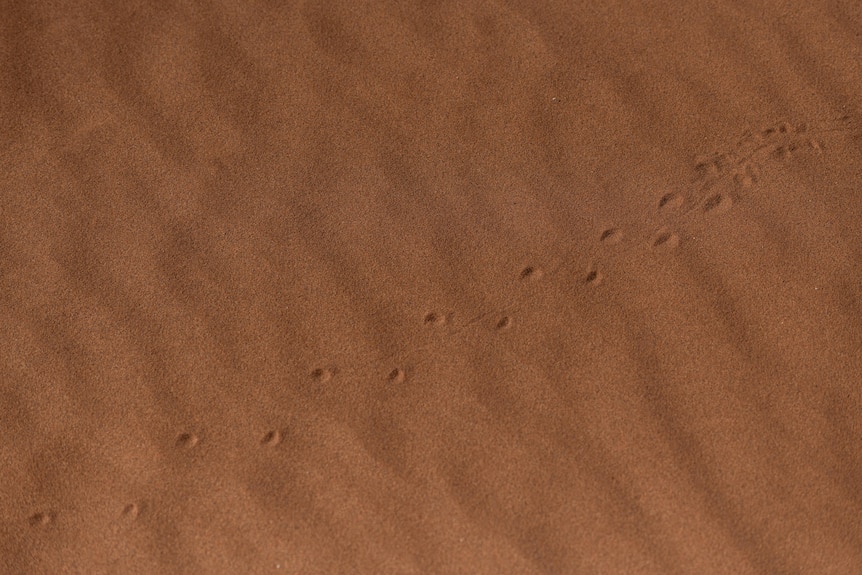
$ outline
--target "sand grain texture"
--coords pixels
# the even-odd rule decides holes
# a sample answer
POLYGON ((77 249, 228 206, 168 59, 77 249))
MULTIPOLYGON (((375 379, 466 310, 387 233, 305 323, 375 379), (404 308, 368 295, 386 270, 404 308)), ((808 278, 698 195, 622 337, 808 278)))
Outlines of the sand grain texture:
POLYGON ((371 2, 7 2, 0 14, 0 573, 589 574, 862 574, 862 7, 852 1, 704 2, 435 1, 371 2))

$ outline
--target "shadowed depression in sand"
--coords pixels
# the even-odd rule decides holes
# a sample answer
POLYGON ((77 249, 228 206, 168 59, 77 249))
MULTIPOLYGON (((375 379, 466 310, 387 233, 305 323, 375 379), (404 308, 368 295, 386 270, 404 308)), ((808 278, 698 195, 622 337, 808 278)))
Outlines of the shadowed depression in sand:
POLYGON ((573 2, 567 1, 89 2, 76 3, 5 1, 0 22, 0 573, 585 574, 859 574, 862 570, 862 12, 858 2, 573 2))

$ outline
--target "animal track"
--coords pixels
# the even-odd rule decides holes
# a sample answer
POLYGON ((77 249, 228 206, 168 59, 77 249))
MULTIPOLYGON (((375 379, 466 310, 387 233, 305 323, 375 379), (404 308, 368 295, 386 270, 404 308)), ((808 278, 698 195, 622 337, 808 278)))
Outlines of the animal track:
POLYGON ((35 513, 29 517, 29 524, 33 527, 46 527, 55 522, 57 517, 57 513, 53 511, 41 511, 35 513))
POLYGON ((593 269, 587 273, 584 279, 584 283, 595 286, 601 284, 604 278, 603 274, 597 270, 593 269))
POLYGON ((319 383, 325 383, 330 381, 336 374, 336 370, 332 368, 319 367, 312 370, 310 374, 311 378, 315 381, 319 383))
POLYGON ((729 195, 718 193, 709 197, 703 204, 703 208, 704 212, 711 212, 715 214, 719 214, 727 212, 731 207, 733 202, 729 195))
POLYGON ((667 211, 672 210, 679 209, 685 201, 681 194, 673 193, 665 193, 660 199, 658 203, 659 209, 667 211))
POLYGON ((750 166, 746 166, 744 170, 734 174, 734 180, 735 184, 739 189, 746 190, 751 189, 756 183, 758 179, 754 169, 750 166))
POLYGON ((541 270, 532 266, 528 266, 521 271, 520 278, 523 280, 535 280, 541 278, 543 274, 541 270))
POLYGON ((129 503, 123 508, 122 513, 122 517, 131 521, 133 521, 137 519, 141 511, 141 509, 139 505, 135 503, 129 503))
POLYGON ((424 316, 424 320, 425 325, 434 326, 439 326, 443 325, 447 323, 448 319, 445 315, 435 312, 429 312, 424 316))
MULTIPOLYGON (((771 162, 781 163, 790 160, 798 153, 823 154, 825 138, 851 133, 852 126, 848 115, 816 125, 784 122, 755 131, 749 129, 731 148, 694 158, 692 168, 693 176, 689 183, 676 188, 670 186, 656 195, 655 212, 664 222, 641 243, 636 241, 628 249, 644 246, 657 255, 672 252, 684 243, 680 232, 691 218, 701 215, 713 217, 729 213, 738 201, 756 190, 761 178, 761 168, 771 162)), ((543 269, 537 265, 529 265, 521 269, 517 277, 525 287, 522 291, 512 285, 516 293, 505 305, 479 314, 461 323, 451 321, 453 314, 447 317, 431 312, 425 316, 425 324, 451 323, 446 340, 466 337, 468 333, 483 333, 508 329, 516 312, 532 297, 540 284, 533 285, 535 280, 566 276, 578 279, 571 267, 584 250, 573 248, 551 269, 543 269)), ((619 245, 627 234, 617 226, 608 226, 597 236, 597 244, 604 246, 619 245)), ((594 265, 580 278, 582 286, 598 286, 610 280, 602 270, 594 265)), ((412 356, 434 348, 432 343, 375 358, 374 363, 390 360, 394 357, 412 356)), ((353 370, 359 372, 363 367, 353 370)))
POLYGON ((749 130, 741 137, 731 149, 711 154, 696 157, 694 161, 695 177, 692 184, 695 190, 689 203, 691 207, 682 216, 690 215, 695 206, 700 205, 714 195, 713 188, 730 174, 738 191, 749 191, 757 185, 761 166, 768 162, 786 162, 798 153, 811 153, 815 155, 822 155, 824 146, 824 138, 841 133, 849 134, 853 127, 849 116, 843 116, 816 126, 805 123, 792 124, 787 122, 765 128, 757 132, 749 130))
MULTIPOLYGON (((784 123, 755 132, 749 131, 729 150, 696 157, 693 164, 694 179, 680 190, 664 190, 656 195, 655 210, 665 222, 641 243, 635 242, 628 247, 635 249, 639 245, 657 254, 671 252, 681 245, 681 237, 677 230, 685 227, 686 220, 699 214, 714 216, 729 213, 737 199, 756 190, 761 178, 761 167, 768 162, 786 162, 802 152, 820 156, 825 148, 824 139, 831 134, 850 133, 849 117, 843 117, 818 127, 802 124, 784 123), (730 182, 730 191, 726 188, 716 189, 721 182, 730 182)), ((536 265, 525 266, 515 276, 524 287, 517 293, 504 305, 481 313, 459 324, 453 321, 456 316, 454 312, 444 313, 434 310, 426 312, 422 318, 423 326, 434 329, 449 324, 445 340, 450 341, 467 336, 471 331, 480 333, 501 332, 511 329, 517 311, 533 297, 541 285, 535 283, 539 278, 565 275, 577 280, 577 274, 571 269, 580 252, 573 247, 548 271, 536 265)), ((416 356, 442 344, 438 341, 387 354, 343 370, 346 376, 366 376, 378 370, 377 366, 398 357, 403 361, 410 356, 411 369, 429 359, 416 356)), ((592 263, 580 278, 580 285, 595 288, 608 280, 600 265, 592 263)), ((620 244, 627 235, 619 227, 609 226, 596 237, 597 245, 610 246, 620 244)), ((310 378, 317 383, 330 382, 337 375, 342 376, 342 369, 322 366, 309 371, 310 378)), ((257 439, 262 447, 274 448, 284 440, 280 430, 269 430, 257 439)), ((385 383, 401 384, 408 378, 404 368, 394 366, 385 377, 385 383)), ((198 435, 183 432, 177 439, 177 447, 191 449, 199 443, 198 435)), ((30 518, 31 525, 46 525, 52 522, 55 515, 41 511, 30 518)), ((136 517, 140 511, 136 504, 128 504, 122 513, 125 517, 136 517)), ((851 134, 852 139, 860 139, 859 135, 851 134)))
POLYGON ((404 371, 400 368, 395 368, 388 374, 387 378, 389 382, 396 383, 402 383, 406 380, 406 375, 404 371))
POLYGON ((260 441, 261 445, 268 447, 274 447, 280 444, 282 440, 282 435, 281 431, 277 430, 270 430, 264 434, 260 441))
POLYGON ((623 237, 622 231, 617 228, 609 228, 602 233, 600 237, 600 242, 604 243, 608 245, 614 245, 619 243, 622 241, 623 237))
POLYGON ((177 448, 191 449, 197 446, 200 440, 196 434, 187 432, 181 434, 177 437, 176 444, 177 448))
MULTIPOLYGON (((597 246, 615 246, 627 239, 625 247, 597 252, 606 254, 623 249, 638 249, 658 253, 668 253, 680 246, 681 240, 677 230, 683 229, 687 218, 703 215, 712 216, 729 213, 738 199, 756 191, 761 178, 760 170, 768 162, 787 162, 799 154, 822 155, 827 147, 826 139, 831 135, 845 133, 858 140, 860 135, 850 134, 850 118, 843 117, 819 127, 802 124, 793 125, 785 123, 755 132, 748 132, 729 150, 695 158, 692 168, 695 176, 683 189, 671 190, 664 189, 656 194, 653 207, 663 222, 653 233, 639 239, 614 226, 607 227, 593 238, 597 246), (729 193, 726 186, 716 189, 721 182, 732 183, 729 193)), ((465 337, 472 331, 478 333, 501 332, 511 329, 518 312, 543 286, 539 278, 570 277, 575 288, 598 287, 614 278, 605 276, 607 269, 594 262, 583 272, 570 270, 583 251, 573 248, 554 265, 546 269, 533 264, 511 273, 513 297, 504 304, 460 323, 453 321, 461 316, 451 312, 428 311, 422 318, 424 326, 431 329, 449 324, 444 333, 446 342, 465 337)), ((409 377, 403 367, 393 367, 384 378, 379 370, 381 363, 397 363, 412 370, 430 357, 418 358, 418 354, 442 344, 438 341, 381 356, 343 370, 345 375, 368 375, 369 367, 380 384, 403 384, 409 377), (390 361, 398 355, 397 362, 390 361)), ((256 438, 250 436, 249 443, 257 441, 261 448, 274 449, 284 442, 284 431, 272 428, 256 438)), ((329 366, 318 366, 305 374, 318 384, 330 382, 338 375, 341 379, 342 370, 329 366)), ((33 529, 46 528, 57 521, 57 511, 43 510, 29 515, 28 522, 33 529)), ((175 438, 175 448, 187 450, 193 449, 202 441, 196 433, 182 432, 175 438)), ((141 504, 132 502, 122 508, 121 517, 134 522, 142 512, 141 504)))
POLYGON ((666 228, 662 228, 655 233, 650 242, 651 247, 655 250, 671 250, 677 248, 680 241, 678 235, 672 231, 666 228))

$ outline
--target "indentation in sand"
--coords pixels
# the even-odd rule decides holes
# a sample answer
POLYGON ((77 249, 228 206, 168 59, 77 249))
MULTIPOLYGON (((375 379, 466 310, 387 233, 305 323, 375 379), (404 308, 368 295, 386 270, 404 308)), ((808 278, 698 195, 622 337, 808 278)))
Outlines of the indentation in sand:
POLYGON ((184 432, 179 435, 176 440, 176 445, 178 448, 189 449, 196 447, 200 441, 199 437, 194 433, 188 432, 184 432))

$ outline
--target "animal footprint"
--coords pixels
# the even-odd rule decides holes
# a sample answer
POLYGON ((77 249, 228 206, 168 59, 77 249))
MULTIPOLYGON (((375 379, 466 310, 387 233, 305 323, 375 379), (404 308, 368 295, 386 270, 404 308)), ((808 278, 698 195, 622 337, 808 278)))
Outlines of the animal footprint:
POLYGON ((609 228, 602 232, 599 239, 601 243, 608 245, 613 245, 617 244, 621 242, 623 238, 623 234, 621 230, 617 228, 609 228))
POLYGON ((280 444, 282 440, 282 435, 281 431, 277 430, 270 430, 262 436, 260 441, 261 445, 268 447, 274 447, 280 444))
POLYGON ((672 250, 678 247, 680 242, 679 236, 674 232, 666 228, 662 228, 654 234, 650 242, 652 249, 666 251, 672 250))
POLYGON ((523 269, 520 274, 520 278, 523 280, 536 280, 541 278, 543 274, 542 270, 538 268, 532 266, 528 266, 523 269))
POLYGON ((53 511, 41 511, 35 513, 29 517, 29 524, 33 527, 39 527, 44 528, 55 522, 57 517, 57 513, 53 511))
POLYGON ((729 210, 733 203, 731 197, 726 194, 718 193, 711 196, 704 202, 703 207, 704 212, 716 214, 723 214, 729 210))
POLYGON ((197 446, 200 440, 200 439, 196 434, 187 432, 179 435, 176 440, 176 447, 186 449, 191 449, 197 446))
POLYGON ((330 381, 335 376, 336 372, 336 368, 318 367, 311 371, 310 375, 313 380, 318 383, 325 383, 330 381))
POLYGON ((123 508, 122 513, 122 517, 128 520, 133 521, 137 519, 140 514, 141 510, 140 506, 135 503, 129 503, 123 508))
POLYGON ((666 211, 677 210, 683 205, 684 199, 682 195, 677 193, 665 193, 660 199, 658 203, 659 210, 666 211))
POLYGON ((601 272, 595 269, 593 269, 587 273, 584 278, 584 283, 593 286, 597 286, 603 282, 604 276, 601 272))
POLYGON ((443 314, 436 312, 431 311, 426 314, 423 319, 424 324, 428 326, 440 326, 444 325, 448 322, 448 318, 443 314))
POLYGON ((390 371, 387 377, 387 380, 392 383, 403 383, 406 378, 406 374, 404 370, 400 368, 395 368, 391 371, 390 371))

